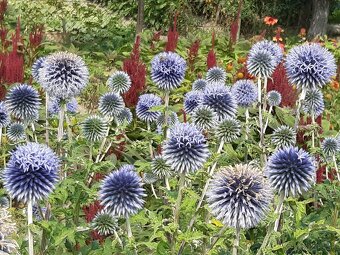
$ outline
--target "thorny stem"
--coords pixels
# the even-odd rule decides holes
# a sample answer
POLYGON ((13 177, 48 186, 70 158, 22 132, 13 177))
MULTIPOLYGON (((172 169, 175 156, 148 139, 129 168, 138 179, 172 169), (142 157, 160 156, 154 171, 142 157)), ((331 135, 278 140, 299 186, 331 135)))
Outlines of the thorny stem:
POLYGON ((30 229, 30 225, 33 224, 33 204, 32 200, 29 200, 27 204, 27 208, 28 226, 28 241, 29 251, 29 255, 34 255, 34 247, 33 234, 31 230, 30 229))
POLYGON ((126 223, 127 235, 130 240, 133 236, 131 228, 130 220, 128 216, 126 216, 126 223))

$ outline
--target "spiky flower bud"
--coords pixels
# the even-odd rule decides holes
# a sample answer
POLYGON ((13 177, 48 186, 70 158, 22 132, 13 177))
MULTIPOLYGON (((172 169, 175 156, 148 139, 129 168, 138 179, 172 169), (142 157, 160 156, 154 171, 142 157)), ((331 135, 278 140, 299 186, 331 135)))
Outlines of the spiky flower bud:
POLYGON ((120 95, 113 92, 109 92, 100 97, 99 102, 99 110, 104 116, 111 117, 115 117, 123 110, 125 106, 123 98, 120 95))
POLYGON ((336 138, 328 137, 324 139, 321 146, 322 150, 326 156, 332 156, 336 154, 340 149, 340 145, 336 138))
POLYGON ((284 125, 275 129, 272 135, 272 143, 273 143, 275 147, 280 148, 290 146, 294 146, 296 142, 296 133, 293 128, 284 125))
POLYGON ((142 186, 141 178, 137 174, 136 172, 124 169, 121 169, 110 174, 103 180, 100 190, 99 194, 101 203, 104 207, 104 209, 116 216, 124 216, 126 217, 137 213, 143 206, 144 202, 143 197, 146 197, 145 190, 142 186))
POLYGON ((163 103, 162 102, 161 98, 153 94, 145 94, 140 96, 138 102, 137 101, 136 111, 137 117, 144 121, 146 121, 151 122, 156 120, 161 114, 159 111, 151 111, 151 107, 159 106, 163 103))
POLYGON ((202 99, 203 95, 201 91, 191 91, 187 93, 184 98, 184 109, 186 113, 191 113, 202 103, 202 99))
POLYGON ((118 72, 113 73, 108 80, 108 85, 112 90, 114 92, 118 94, 122 94, 126 92, 130 89, 131 85, 131 80, 129 76, 126 72, 120 71, 116 71, 118 72))
POLYGON ((62 98, 64 99, 74 97, 80 94, 80 92, 84 89, 88 82, 89 77, 89 73, 85 63, 82 58, 72 53, 66 52, 58 52, 47 56, 40 70, 39 80, 42 86, 45 90, 51 97, 62 98))
POLYGON ((218 123, 216 131, 216 135, 219 140, 224 140, 224 142, 229 143, 234 142, 240 135, 241 127, 240 123, 237 119, 231 118, 226 118, 218 123))
POLYGON ((46 145, 35 143, 27 143, 27 144, 19 146, 12 152, 9 162, 7 164, 3 174, 4 185, 11 197, 24 202, 30 201, 34 202, 46 198, 52 191, 58 179, 58 174, 60 163, 58 156, 48 147, 46 145))
POLYGON ((170 167, 166 162, 166 161, 162 155, 158 155, 154 157, 151 164, 151 169, 154 174, 159 178, 162 179, 160 178, 168 177, 172 175, 172 172, 170 167))
POLYGON ((252 50, 265 50, 269 51, 274 58, 275 62, 275 67, 282 61, 283 57, 283 51, 280 47, 279 44, 266 40, 262 40, 264 41, 257 42, 257 43, 253 45, 252 50))
MULTIPOLYGON (((56 98, 51 98, 48 104, 48 110, 49 114, 54 115, 58 114, 60 110, 62 101, 64 99, 56 98)), ((77 98, 66 99, 66 111, 69 113, 76 113, 78 110, 78 103, 76 99, 77 98)))
POLYGON ((5 208, 9 208, 10 203, 8 198, 5 196, 1 196, 0 199, 0 207, 5 208))
POLYGON ((266 180, 262 175, 259 169, 255 169, 249 165, 237 165, 234 167, 227 167, 218 172, 213 178, 209 186, 207 197, 208 204, 211 209, 213 215, 220 220, 226 225, 230 227, 247 229, 257 226, 261 220, 265 218, 270 207, 272 196, 270 187, 266 180))
POLYGON ((22 140, 24 140, 26 137, 25 131, 25 127, 22 123, 18 122, 15 122, 10 124, 7 130, 7 135, 10 141, 15 142, 22 140))
POLYGON ((197 80, 193 82, 192 86, 192 90, 195 91, 204 91, 207 85, 207 81, 203 79, 197 79, 197 80))
POLYGON ((218 120, 217 114, 208 106, 203 105, 199 105, 192 114, 192 122, 200 129, 205 130, 209 130, 215 128, 216 125, 218 120))
POLYGON ((167 138, 164 143, 163 148, 163 156, 167 164, 175 171, 179 173, 187 174, 195 171, 202 167, 209 155, 208 144, 207 146, 206 140, 202 133, 192 124, 186 123, 178 123, 171 128, 167 138))
POLYGON ((101 140, 105 137, 108 127, 108 123, 102 117, 95 115, 86 118, 81 125, 83 136, 90 142, 96 142, 101 140))
POLYGON ((91 223, 91 227, 101 235, 105 236, 113 234, 114 232, 118 227, 118 218, 109 213, 104 210, 103 210, 96 214, 96 215, 92 221, 91 223))
MULTIPOLYGON (((167 125, 170 127, 174 125, 178 122, 178 117, 176 113, 174 112, 170 112, 169 114, 168 112, 167 121, 167 125)), ((160 113, 162 114, 160 115, 159 116, 156 120, 156 125, 162 127, 164 124, 165 126, 165 117, 164 113, 160 113)))
POLYGON ((253 46, 249 53, 247 62, 247 66, 248 72, 254 76, 259 77, 270 77, 274 71, 277 65, 277 61, 276 59, 269 50, 263 48, 259 49, 258 48, 253 46))
POLYGON ((25 84, 21 84, 14 87, 9 90, 6 97, 6 101, 7 107, 9 111, 14 117, 24 121, 28 121, 37 120, 39 113, 39 109, 41 104, 38 92, 31 86, 25 84))
POLYGON ((163 90, 168 91, 172 90, 176 88, 180 85, 184 78, 186 69, 186 63, 184 59, 177 54, 172 52, 164 52, 160 53, 154 57, 151 63, 151 77, 153 81, 159 88, 163 90))
POLYGON ((238 105, 238 106, 245 107, 249 107, 254 103, 257 101, 257 89, 253 81, 251 80, 239 80, 233 85, 231 89, 231 93, 234 97, 238 105))
POLYGON ((216 113, 219 120, 222 120, 228 117, 235 117, 237 106, 236 102, 234 98, 230 93, 228 89, 228 88, 223 85, 215 85, 208 87, 203 93, 202 104, 208 106, 216 113))
POLYGON ((308 89, 306 92, 305 98, 303 101, 302 106, 302 110, 303 110, 305 114, 312 115, 314 115, 315 118, 319 116, 323 113, 324 109, 324 101, 322 92, 318 89, 308 89))
POLYGON ((290 83, 295 85, 299 88, 308 89, 318 88, 323 86, 330 81, 332 76, 336 75, 336 65, 334 56, 325 48, 315 43, 306 44, 308 43, 302 45, 296 46, 292 48, 286 58, 286 69, 288 78, 290 83))
POLYGON ((32 68, 32 76, 35 82, 39 83, 41 82, 40 80, 41 70, 43 66, 44 62, 46 59, 46 57, 41 57, 39 58, 33 63, 32 68))
POLYGON ((316 170, 314 158, 313 158, 305 151, 296 147, 291 146, 289 147, 285 147, 276 151, 269 157, 268 162, 266 168, 266 175, 268 178, 271 185, 278 193, 283 194, 287 197, 291 195, 295 196, 309 189, 314 181, 315 172, 316 170))
POLYGON ((144 173, 143 177, 144 183, 149 184, 151 184, 155 183, 158 179, 158 178, 155 174, 151 173, 144 173))
POLYGON ((206 80, 208 83, 217 84, 225 84, 226 80, 226 73, 222 68, 218 67, 213 67, 209 69, 206 75, 206 80))
POLYGON ((275 106, 279 106, 281 102, 282 98, 281 94, 277 91, 276 90, 272 90, 268 92, 267 97, 268 105, 273 107, 275 106))
POLYGON ((10 122, 10 118, 5 103, 0 101, 0 129, 7 126, 10 122))
POLYGON ((124 123, 128 125, 131 123, 133 118, 132 113, 130 109, 126 107, 124 107, 117 115, 115 118, 115 120, 118 126, 121 125, 125 124, 124 123))

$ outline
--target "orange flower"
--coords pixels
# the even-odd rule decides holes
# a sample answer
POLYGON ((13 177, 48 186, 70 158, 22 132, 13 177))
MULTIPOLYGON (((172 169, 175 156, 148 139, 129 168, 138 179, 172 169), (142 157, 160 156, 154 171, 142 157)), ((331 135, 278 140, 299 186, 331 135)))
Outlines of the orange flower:
POLYGON ((339 90, 340 85, 338 81, 334 80, 333 80, 331 84, 332 88, 337 91, 339 90))
POLYGON ((305 28, 301 28, 299 34, 300 37, 305 37, 306 35, 306 29, 305 28))
POLYGON ((273 17, 267 16, 264 18, 264 23, 269 26, 271 26, 275 25, 278 21, 279 20, 273 17))
POLYGON ((242 72, 238 72, 240 73, 237 73, 237 78, 239 79, 243 79, 244 78, 244 74, 242 72))

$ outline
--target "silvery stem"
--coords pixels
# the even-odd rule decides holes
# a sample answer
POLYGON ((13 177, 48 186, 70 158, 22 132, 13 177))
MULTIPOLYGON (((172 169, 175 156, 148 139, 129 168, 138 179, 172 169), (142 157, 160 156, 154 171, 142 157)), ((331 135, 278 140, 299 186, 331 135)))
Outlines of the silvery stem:
POLYGON ((314 129, 315 121, 315 117, 314 112, 312 112, 311 117, 311 121, 313 126, 312 135, 312 147, 314 150, 315 146, 315 133, 314 129))
POLYGON ((57 141, 60 142, 62 140, 63 136, 63 127, 64 121, 65 109, 62 104, 61 108, 60 106, 59 115, 59 121, 58 130, 57 141))
POLYGON ((152 192, 155 198, 158 199, 158 197, 155 191, 153 184, 150 184, 152 192))
POLYGON ((284 196, 285 198, 283 191, 280 195, 277 207, 275 211, 276 214, 278 214, 278 216, 275 222, 274 228, 274 232, 277 232, 280 224, 280 220, 283 208, 284 196))
POLYGON ((118 234, 116 231, 117 230, 112 231, 114 232, 114 235, 121 247, 123 248, 123 243, 118 234))
POLYGON ((28 241, 29 251, 29 255, 34 255, 34 247, 33 234, 29 228, 32 223, 33 225, 33 204, 31 200, 29 200, 27 204, 27 208, 28 230, 28 241))
POLYGON ((338 168, 336 159, 335 155, 333 155, 333 159, 334 165, 336 172, 338 180, 339 182, 340 180, 340 176, 338 168))
POLYGON ((38 142, 35 130, 34 122, 31 123, 32 131, 34 139, 34 140, 37 144, 38 142))
POLYGON ((110 125, 112 121, 112 117, 111 116, 108 120, 109 126, 108 124, 108 128, 107 128, 105 137, 102 142, 99 149, 98 154, 96 158, 96 161, 94 162, 98 163, 99 162, 102 151, 103 150, 109 134, 110 129, 110 125))
POLYGON ((112 145, 112 140, 107 147, 104 151, 104 152, 100 158, 99 161, 100 163, 102 161, 109 150, 112 145))
POLYGON ((164 119, 165 129, 165 133, 164 131, 165 136, 169 136, 168 135, 169 130, 167 126, 168 124, 168 113, 169 103, 169 99, 170 91, 166 91, 165 94, 165 108, 164 119))
POLYGON ((246 108, 245 113, 245 122, 246 128, 245 139, 247 142, 249 135, 250 131, 249 126, 249 110, 250 109, 246 108))
POLYGON ((329 172, 327 164, 326 167, 326 179, 329 180, 329 172))
POLYGON ((2 127, 0 127, 0 146, 2 143, 2 127))
POLYGON ((49 97, 47 93, 46 92, 45 103, 45 139, 46 145, 49 145, 49 129, 48 112, 48 105, 49 97))
POLYGON ((128 216, 126 217, 126 221, 127 235, 130 240, 132 237, 133 237, 131 227, 130 220, 128 216))
POLYGON ((171 189, 170 186, 168 177, 163 178, 165 179, 166 189, 169 190, 171 189))
MULTIPOLYGON (((150 139, 149 144, 149 150, 151 158, 151 160, 154 156, 152 144, 152 139, 150 139)), ((147 121, 147 129, 150 136, 151 128, 150 123, 151 122, 147 121)))
POLYGON ((69 141, 72 141, 72 136, 71 123, 68 115, 65 110, 65 116, 67 128, 68 138, 69 141))
POLYGON ((238 225, 236 228, 236 233, 234 243, 233 249, 233 253, 231 254, 236 255, 238 254, 239 243, 240 239, 240 228, 238 225))
POLYGON ((229 227, 226 225, 224 225, 218 233, 212 240, 211 244, 208 251, 212 250, 215 245, 219 239, 227 229, 229 227))
POLYGON ((179 221, 180 207, 182 199, 183 192, 185 181, 185 174, 181 174, 180 176, 179 183, 178 195, 177 198, 174 211, 174 222, 175 226, 179 225, 179 221))
POLYGON ((300 119, 300 113, 302 102, 305 99, 306 91, 307 90, 303 89, 302 90, 299 97, 297 104, 296 115, 295 121, 294 130, 297 131, 300 119))
POLYGON ((269 122, 269 115, 271 114, 273 107, 274 106, 270 106, 268 113, 268 116, 267 116, 264 128, 263 132, 265 133, 267 127, 269 122))

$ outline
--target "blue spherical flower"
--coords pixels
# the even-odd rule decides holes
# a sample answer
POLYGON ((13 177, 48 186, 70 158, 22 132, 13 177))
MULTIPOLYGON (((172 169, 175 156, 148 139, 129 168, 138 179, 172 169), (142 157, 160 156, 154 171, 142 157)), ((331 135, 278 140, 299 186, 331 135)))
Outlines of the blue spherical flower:
POLYGON ((258 95, 256 86, 255 85, 252 80, 239 80, 233 85, 231 89, 231 93, 234 97, 235 98, 238 105, 238 106, 245 107, 249 107, 254 103, 257 101, 257 95, 258 95))
POLYGON ((233 96, 232 97, 228 89, 228 88, 223 85, 215 85, 207 88, 203 93, 202 104, 208 106, 213 109, 213 110, 217 115, 220 121, 221 120, 231 116, 231 118, 235 117, 237 106, 236 102, 233 96))
POLYGON ((33 87, 26 84, 20 84, 10 89, 6 97, 6 101, 7 107, 10 113, 16 118, 26 121, 36 120, 38 118, 40 105, 41 104, 38 92, 33 87))
POLYGON ((269 50, 263 48, 261 49, 256 48, 252 48, 249 53, 247 63, 247 68, 249 73, 257 77, 267 77, 271 76, 275 69, 277 65, 277 61, 276 59, 269 50))
POLYGON ((184 109, 186 113, 190 113, 194 111, 202 102, 202 97, 203 95, 201 91, 191 91, 186 94, 184 98, 184 109))
POLYGON ((227 167, 223 169, 214 176, 209 186, 207 197, 208 204, 212 211, 212 214, 226 225, 234 228, 239 227, 245 229, 255 227, 259 222, 265 218, 269 209, 271 204, 272 194, 270 187, 266 180, 261 173, 259 169, 256 169, 249 165, 237 165, 234 167, 227 167))
POLYGON ((22 140, 23 140, 26 138, 25 127, 22 123, 18 122, 15 122, 10 124, 7 130, 7 135, 10 141, 11 140, 12 142, 16 142, 22 140))
POLYGON ((96 142, 104 138, 106 134, 108 128, 108 124, 103 118, 96 115, 94 115, 86 118, 81 125, 82 129, 82 132, 85 138, 90 142, 96 142))
POLYGON ((125 106, 123 98, 120 95, 113 92, 109 92, 100 97, 99 102, 99 110, 104 116, 111 117, 115 117, 123 110, 125 106))
POLYGON ((206 75, 206 80, 208 83, 217 84, 224 84, 226 81, 226 72, 221 68, 217 67, 213 67, 209 69, 206 75))
POLYGON ((271 41, 265 40, 258 42, 257 43, 253 45, 251 50, 255 51, 260 50, 265 50, 269 51, 274 58, 275 63, 275 67, 282 61, 283 57, 283 51, 278 44, 271 41))
POLYGON ((153 107, 162 105, 162 101, 161 98, 153 94, 145 94, 140 96, 138 102, 137 101, 136 111, 137 117, 144 121, 151 122, 156 120, 161 114, 159 111, 153 111, 149 110, 153 107))
POLYGON ((7 126, 10 122, 10 118, 5 103, 0 101, 0 129, 7 126))
POLYGON ((89 72, 86 65, 82 58, 72 53, 66 52, 59 52, 47 56, 41 69, 39 77, 39 81, 41 82, 42 86, 48 94, 52 97, 62 98, 64 99, 74 97, 80 94, 87 84, 89 79, 89 72))
POLYGON ((287 56, 285 65, 287 73, 288 78, 291 84, 295 84, 298 88, 309 89, 315 88, 323 86, 330 81, 332 76, 336 75, 336 65, 334 56, 325 48, 324 48, 318 44, 312 43, 310 44, 305 44, 292 48, 287 56))
POLYGON ((216 135, 219 140, 224 140, 224 142, 229 143, 234 142, 240 135, 241 130, 241 126, 240 122, 236 119, 232 118, 226 118, 224 119, 218 123, 216 130, 216 135))
POLYGON ((52 191, 58 179, 58 174, 60 163, 58 156, 46 145, 35 143, 27 143, 27 144, 19 146, 13 151, 5 169, 3 175, 4 184, 11 197, 24 202, 41 200, 47 197, 52 191))
POLYGON ((282 98, 281 94, 277 91, 276 90, 273 90, 269 91, 267 95, 267 99, 269 106, 275 107, 273 106, 279 106, 281 102, 282 98))
POLYGON ((152 79, 160 89, 169 91, 174 89, 178 87, 184 79, 186 68, 186 63, 184 59, 177 54, 172 52, 164 52, 155 56, 151 63, 151 77, 152 79))
POLYGON ((133 117, 132 113, 130 109, 126 107, 125 107, 115 116, 115 120, 118 126, 121 125, 125 124, 124 123, 128 125, 132 122, 133 117))
MULTIPOLYGON (((171 126, 175 125, 178 121, 178 117, 176 113, 174 112, 169 112, 167 118, 167 126, 171 127, 171 126)), ((162 114, 156 119, 156 125, 160 127, 163 127, 161 126, 165 125, 165 117, 164 113, 160 113, 162 114)))
POLYGON ((157 180, 158 182, 158 178, 155 174, 151 173, 144 173, 143 176, 143 180, 145 184, 152 184, 156 182, 157 180))
POLYGON ((291 195, 295 196, 309 189, 314 181, 315 173, 316 169, 314 159, 305 151, 296 147, 291 146, 289 147, 285 147, 276 151, 269 157, 268 162, 266 168, 266 175, 270 182, 272 187, 279 193, 283 194, 287 197, 291 195))
POLYGON ((328 156, 332 156, 336 154, 340 149, 340 145, 336 138, 328 137, 323 140, 321 147, 324 153, 328 156))
POLYGON ((283 125, 275 129, 272 135, 272 142, 276 147, 280 148, 290 146, 294 146, 296 142, 296 133, 294 129, 288 126, 283 125))
POLYGON ((34 218, 38 221, 40 221, 44 220, 46 216, 47 209, 48 208, 44 207, 39 208, 38 204, 34 204, 32 210, 34 218))
POLYGON ((110 235, 114 233, 118 227, 118 218, 109 213, 104 210, 103 210, 96 214, 96 215, 92 221, 91 224, 92 228, 96 231, 101 235, 105 236, 110 235))
POLYGON ((138 210, 142 209, 144 202, 143 197, 146 197, 145 190, 142 186, 142 181, 136 172, 124 169, 115 171, 108 175, 103 181, 100 189, 99 196, 104 209, 116 216, 123 216, 127 217, 131 215, 136 214, 138 210))
POLYGON ((210 130, 216 127, 217 122, 218 118, 216 113, 208 106, 202 105, 201 105, 197 107, 192 114, 192 121, 195 125, 197 127, 200 129, 205 130, 210 130))
MULTIPOLYGON (((50 98, 48 105, 48 110, 49 114, 54 115, 59 113, 61 106, 61 101, 64 99, 56 98, 50 98)), ((76 113, 78 110, 78 103, 75 97, 70 99, 67 99, 66 104, 66 111, 69 113, 76 113)))
POLYGON ((35 82, 40 83, 41 70, 44 64, 44 62, 46 59, 46 57, 41 57, 39 58, 33 63, 32 68, 32 76, 35 82))
POLYGON ((170 167, 166 162, 166 161, 162 155, 158 155, 154 157, 152 161, 151 166, 152 173, 156 175, 158 178, 162 178, 171 176, 172 174, 171 168, 170 167))
POLYGON ((207 81, 203 79, 197 79, 197 80, 193 82, 192 86, 192 90, 195 91, 204 91, 207 85, 207 81))
POLYGON ((135 171, 135 169, 134 165, 129 164, 125 164, 123 165, 118 169, 121 170, 135 171))
POLYGON ((108 80, 108 85, 112 90, 114 92, 118 94, 121 94, 126 92, 130 89, 131 85, 131 80, 129 76, 126 72, 120 71, 116 71, 118 72, 113 73, 108 80))
POLYGON ((302 106, 302 110, 303 110, 305 114, 314 115, 315 118, 319 116, 323 113, 324 109, 324 101, 322 92, 318 89, 308 89, 306 92, 305 98, 303 101, 302 106))
POLYGON ((163 156, 169 166, 175 171, 179 173, 186 174, 193 172, 201 168, 206 161, 209 155, 208 144, 207 146, 206 140, 202 133, 192 124, 186 123, 178 123, 172 127, 168 136, 163 146, 163 156))

